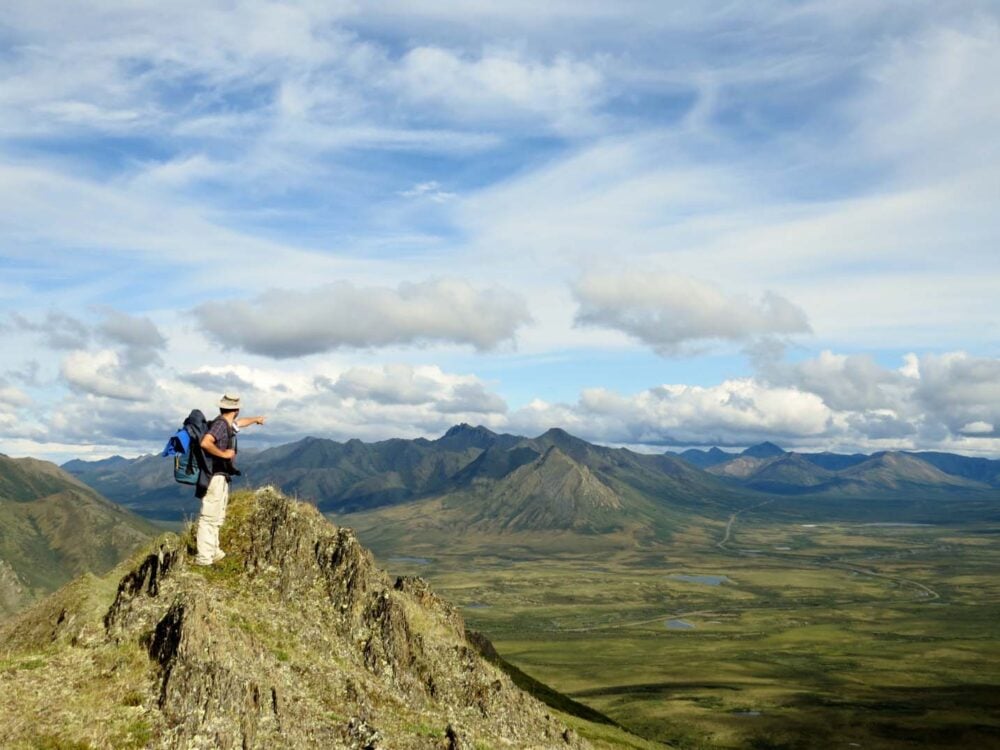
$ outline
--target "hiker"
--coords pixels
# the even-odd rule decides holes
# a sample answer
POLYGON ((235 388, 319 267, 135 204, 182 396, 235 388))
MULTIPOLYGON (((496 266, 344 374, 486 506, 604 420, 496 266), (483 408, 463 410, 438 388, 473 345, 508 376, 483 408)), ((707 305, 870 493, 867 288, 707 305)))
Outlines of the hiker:
POLYGON ((195 564, 210 565, 223 559, 226 553, 219 548, 219 532, 226 515, 231 477, 241 474, 235 465, 237 450, 236 433, 242 428, 256 424, 263 425, 266 421, 264 416, 238 418, 240 407, 240 396, 224 394, 219 403, 220 415, 210 423, 200 443, 205 456, 210 475, 206 492, 203 497, 197 528, 197 553, 195 564))

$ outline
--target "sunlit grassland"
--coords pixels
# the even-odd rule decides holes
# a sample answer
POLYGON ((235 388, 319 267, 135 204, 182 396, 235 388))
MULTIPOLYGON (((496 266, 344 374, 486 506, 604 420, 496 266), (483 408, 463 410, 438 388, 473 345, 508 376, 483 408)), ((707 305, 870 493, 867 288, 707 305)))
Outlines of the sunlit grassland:
POLYGON ((426 576, 439 593, 462 607, 468 625, 487 634, 504 657, 532 676, 601 711, 643 736, 682 747, 810 748, 1000 747, 1000 558, 995 525, 881 525, 865 522, 788 520, 747 512, 735 521, 729 541, 721 548, 722 525, 711 523, 675 534, 669 544, 634 550, 589 548, 584 538, 572 549, 564 539, 553 556, 519 555, 517 546, 458 536, 452 545, 377 548, 390 571, 426 576), (678 574, 726 576, 719 586, 680 580, 678 574))

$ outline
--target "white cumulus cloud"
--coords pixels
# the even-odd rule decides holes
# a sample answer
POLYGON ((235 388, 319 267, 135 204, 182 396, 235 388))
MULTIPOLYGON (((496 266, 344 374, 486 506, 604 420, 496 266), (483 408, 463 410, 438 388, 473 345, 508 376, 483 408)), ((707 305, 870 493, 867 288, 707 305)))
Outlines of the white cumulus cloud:
POLYGON ((85 351, 81 350, 72 352, 63 360, 60 370, 62 376, 71 389, 79 393, 89 394, 117 400, 136 401, 150 401, 153 382, 147 377, 125 377, 124 363, 116 351, 108 349, 93 351, 85 351))
POLYGON ((807 315, 793 303, 773 292, 765 292, 759 301, 727 294, 713 285, 681 276, 658 273, 629 272, 616 275, 588 274, 577 282, 573 292, 579 305, 576 317, 577 324, 611 328, 624 332, 665 355, 681 353, 685 345, 721 340, 744 341, 765 335, 802 333, 810 331, 807 315))
POLYGON ((513 339, 517 328, 530 320, 525 301, 518 295, 499 287, 476 289, 466 282, 451 278, 415 283, 403 283, 396 289, 381 287, 360 287, 348 282, 337 282, 305 291, 271 290, 252 300, 206 303, 195 308, 194 314, 204 331, 223 346, 275 358, 290 358, 343 348, 359 348, 439 342, 471 345, 480 350, 488 350, 513 339))

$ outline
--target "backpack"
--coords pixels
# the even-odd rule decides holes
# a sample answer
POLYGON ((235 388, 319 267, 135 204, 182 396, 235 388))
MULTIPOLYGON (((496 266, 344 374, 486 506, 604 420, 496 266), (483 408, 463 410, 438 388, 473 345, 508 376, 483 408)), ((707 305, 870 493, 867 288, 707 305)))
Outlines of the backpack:
POLYGON ((200 446, 201 440, 208 428, 208 424, 201 410, 193 410, 185 420, 181 428, 169 438, 161 456, 174 458, 174 478, 178 483, 190 485, 197 485, 202 471, 207 471, 204 455, 200 446))

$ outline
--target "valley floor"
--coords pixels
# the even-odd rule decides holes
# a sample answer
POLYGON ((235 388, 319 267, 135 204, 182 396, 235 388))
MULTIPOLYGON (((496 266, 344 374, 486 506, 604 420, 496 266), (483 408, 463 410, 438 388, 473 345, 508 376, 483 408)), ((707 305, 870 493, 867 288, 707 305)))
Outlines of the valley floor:
POLYGON ((679 531, 669 545, 635 552, 561 553, 556 557, 519 556, 515 548, 439 547, 382 550, 382 563, 393 572, 423 575, 442 596, 462 606, 468 625, 485 633, 503 656, 530 675, 603 712, 640 735, 682 748, 833 748, 1000 747, 1000 528, 994 523, 931 525, 835 520, 779 512, 762 502, 719 522, 679 531))

